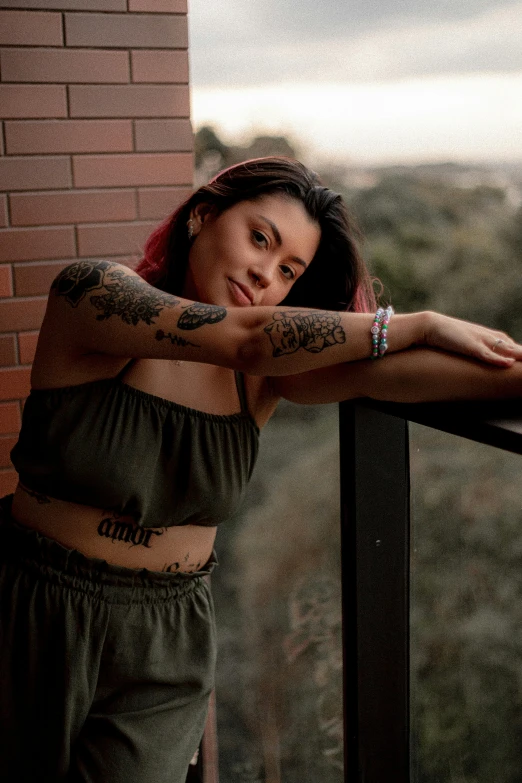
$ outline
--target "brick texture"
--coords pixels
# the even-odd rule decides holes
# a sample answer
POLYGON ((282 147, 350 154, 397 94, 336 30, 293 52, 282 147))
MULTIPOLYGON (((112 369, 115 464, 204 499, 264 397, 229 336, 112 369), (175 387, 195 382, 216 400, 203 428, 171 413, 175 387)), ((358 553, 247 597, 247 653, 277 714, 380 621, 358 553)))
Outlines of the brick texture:
POLYGON ((177 154, 150 154, 91 156, 75 157, 73 161, 74 181, 76 187, 128 186, 151 185, 177 185, 188 184, 191 180, 193 164, 191 154, 181 153, 177 154))
POLYGON ((189 194, 193 175, 193 137, 189 120, 187 0, 5 0, 0 6, 0 496, 15 488, 17 477, 9 461, 9 451, 19 430, 22 405, 30 390, 30 371, 52 281, 64 266, 77 258, 109 258, 134 267, 147 237, 163 217, 174 210, 189 194))
POLYGON ((107 11, 125 11, 127 8, 127 0, 3 0, 2 6, 6 8, 24 8, 45 9, 64 10, 107 11))
POLYGON ((138 206, 139 218, 145 220, 161 220, 174 211, 184 201, 188 198, 191 192, 190 188, 155 188, 139 189, 138 194, 138 206))
POLYGON ((44 296, 39 298, 17 298, 4 300, 0 300, 0 331, 14 330, 18 331, 39 329, 45 312, 46 304, 46 300, 44 296))
POLYGON ((17 436, 7 435, 0 435, 0 468, 11 467, 12 465, 10 458, 10 451, 14 446, 17 440, 17 436))
POLYGON ((82 226, 78 228, 78 235, 79 255, 85 257, 111 255, 118 255, 122 252, 139 255, 142 249, 145 240, 155 227, 156 223, 143 223, 135 222, 109 226, 103 225, 82 226))
POLYGON ((0 88, 0 117, 5 119, 24 118, 67 117, 66 88, 60 85, 22 85, 2 84, 0 88))
POLYGON ((53 224, 69 224, 133 220, 137 218, 136 199, 133 190, 107 190, 100 191, 82 190, 23 194, 14 194, 10 196, 11 220, 12 226, 24 226, 53 224))
POLYGON ((4 496, 12 493, 15 491, 18 481, 17 473, 13 470, 0 470, 0 496, 4 496))
POLYGON ((24 45, 61 46, 63 42, 61 14, 36 11, 12 11, 0 10, 0 45, 24 45))
POLYGON ((0 228, 7 226, 8 221, 7 206, 7 196, 3 193, 0 197, 0 228))
POLYGON ((5 123, 6 149, 7 154, 21 155, 28 154, 110 152, 127 152, 133 151, 132 120, 44 120, 42 121, 14 121, 5 123))
POLYGON ((188 52, 184 50, 155 51, 138 50, 131 53, 132 80, 136 82, 162 82, 171 83, 175 82, 188 83, 188 52))
POLYGON ((0 161, 0 189, 5 191, 28 190, 45 190, 49 188, 68 188, 71 184, 71 178, 70 159, 65 157, 22 157, 16 158, 2 157, 0 161))
POLYGON ((3 335, 0 335, 0 366, 8 366, 15 365, 17 357, 16 350, 16 338, 15 334, 7 334, 3 335))
POLYGON ((139 15, 129 14, 119 14, 103 15, 93 13, 89 14, 66 14, 65 18, 66 40, 67 46, 129 48, 188 48, 188 35, 186 21, 182 16, 166 14, 139 15))
POLYGON ((129 65, 127 53, 118 51, 61 49, 5 49, 0 54, 2 82, 47 82, 70 83, 78 82, 109 83, 121 82, 125 83, 129 81, 129 65))
POLYGON ((33 361, 35 353, 39 332, 37 331, 33 331, 31 332, 23 332, 18 335, 18 341, 20 360, 20 364, 29 364, 33 361))
POLYGON ((193 151, 193 137, 191 125, 189 120, 179 119, 177 120, 137 120, 135 124, 136 150, 145 152, 166 151, 193 151))
POLYGON ((140 12, 167 13, 187 13, 187 0, 129 0, 129 11, 140 12))
POLYGON ((10 297, 13 295, 12 280, 12 276, 11 265, 7 264, 8 265, 0 265, 0 297, 10 297))
POLYGON ((69 261, 61 261, 63 262, 23 263, 14 265, 15 292, 17 296, 35 296, 48 294, 51 284, 54 279, 69 261))
POLYGON ((143 85, 124 85, 120 86, 73 86, 69 87, 71 117, 189 117, 189 88, 184 85, 169 86, 143 85))
POLYGON ((5 434, 13 434, 18 432, 20 425, 20 407, 18 402, 4 402, 0 404, 0 433, 5 434))
POLYGON ((0 233, 0 261, 16 261, 65 258, 74 257, 76 253, 74 231, 73 227, 39 227, 37 228, 24 228, 2 229, 0 233))
POLYGON ((24 367, 18 367, 16 368, 0 368, 0 400, 9 400, 22 399, 27 397, 30 391, 30 368, 24 367))

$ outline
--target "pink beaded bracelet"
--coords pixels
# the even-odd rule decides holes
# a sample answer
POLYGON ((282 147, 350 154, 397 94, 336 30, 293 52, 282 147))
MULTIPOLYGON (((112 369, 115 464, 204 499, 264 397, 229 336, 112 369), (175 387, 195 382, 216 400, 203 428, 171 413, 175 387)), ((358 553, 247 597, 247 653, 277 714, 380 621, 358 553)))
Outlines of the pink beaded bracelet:
POLYGON ((390 319, 394 312, 392 307, 390 305, 385 309, 380 307, 376 312, 371 329, 372 347, 371 357, 375 359, 383 357, 388 347, 387 338, 387 332, 390 319))

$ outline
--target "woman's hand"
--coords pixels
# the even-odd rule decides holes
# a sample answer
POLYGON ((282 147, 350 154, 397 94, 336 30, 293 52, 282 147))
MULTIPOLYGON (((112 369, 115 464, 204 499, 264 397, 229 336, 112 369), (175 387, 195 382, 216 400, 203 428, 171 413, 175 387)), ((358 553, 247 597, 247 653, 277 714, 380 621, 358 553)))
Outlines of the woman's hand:
POLYGON ((472 323, 433 312, 427 312, 425 321, 424 344, 439 349, 472 357, 487 363, 501 367, 511 366, 516 360, 522 360, 522 346, 516 343, 505 333, 472 323))

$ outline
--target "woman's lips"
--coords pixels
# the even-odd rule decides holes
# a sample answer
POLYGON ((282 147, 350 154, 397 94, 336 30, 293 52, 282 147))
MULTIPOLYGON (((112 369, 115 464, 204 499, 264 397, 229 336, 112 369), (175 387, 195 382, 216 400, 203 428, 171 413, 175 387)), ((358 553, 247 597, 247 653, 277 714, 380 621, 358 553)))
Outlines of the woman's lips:
POLYGON ((235 301, 239 306, 249 306, 253 304, 253 296, 247 287, 243 286, 232 279, 228 277, 229 286, 235 301))

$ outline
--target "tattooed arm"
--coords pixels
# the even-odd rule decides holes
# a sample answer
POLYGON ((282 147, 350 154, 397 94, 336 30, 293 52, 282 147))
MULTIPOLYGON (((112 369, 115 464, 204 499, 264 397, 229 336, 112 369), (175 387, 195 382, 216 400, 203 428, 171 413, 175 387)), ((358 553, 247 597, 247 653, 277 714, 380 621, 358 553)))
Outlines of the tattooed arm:
MULTIPOLYGON (((153 287, 126 267, 110 262, 79 261, 66 267, 53 282, 44 328, 70 355, 101 354, 125 357, 176 359, 211 363, 261 375, 286 375, 369 357, 371 347, 370 330, 374 315, 266 307, 223 307, 192 302, 165 293, 153 287)), ((500 352, 492 353, 489 347, 500 337, 508 341, 507 336, 479 326, 429 313, 394 315, 388 339, 390 353, 427 341, 443 348, 473 355, 493 363, 505 363, 500 352)), ((511 352, 522 359, 522 347, 511 352)))
POLYGON ((469 400, 483 400, 517 398, 522 396, 522 362, 516 362, 509 368, 492 367, 469 358, 429 348, 413 348, 388 355, 379 361, 364 360, 294 375, 269 379, 271 388, 274 395, 302 404, 316 404, 336 402, 363 397, 392 402, 427 402, 469 400))

